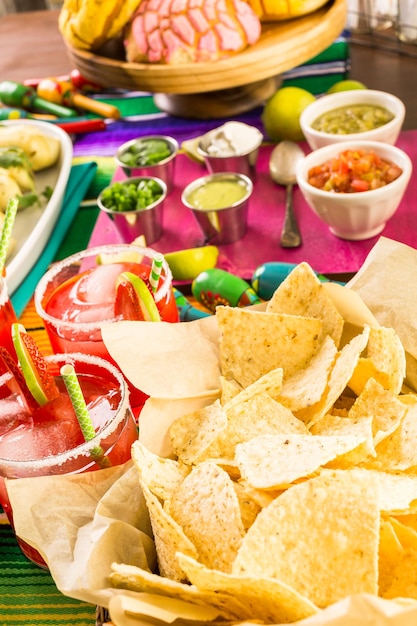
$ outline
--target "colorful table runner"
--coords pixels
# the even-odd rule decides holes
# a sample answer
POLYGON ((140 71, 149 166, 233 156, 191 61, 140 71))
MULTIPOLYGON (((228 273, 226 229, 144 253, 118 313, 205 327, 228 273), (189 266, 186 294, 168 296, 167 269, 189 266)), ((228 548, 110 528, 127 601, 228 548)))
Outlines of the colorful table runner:
MULTIPOLYGON (((316 271, 327 274, 356 272, 363 263, 368 253, 377 241, 377 237, 361 241, 348 241, 336 238, 311 210, 303 198, 299 189, 294 187, 294 207, 298 217, 303 240, 302 246, 295 249, 282 249, 278 243, 284 217, 285 199, 285 188, 272 182, 268 170, 269 156, 274 146, 264 144, 260 151, 257 166, 257 176, 249 206, 248 229, 244 238, 233 244, 220 246, 220 257, 217 266, 249 280, 258 265, 271 261, 280 261, 292 263, 308 261, 316 271)), ((155 249, 164 252, 203 245, 203 237, 192 214, 181 202, 181 193, 187 183, 207 173, 206 167, 195 162, 183 154, 179 154, 175 171, 175 188, 164 203, 164 233, 160 240, 152 244, 155 249)), ((390 219, 381 235, 417 247, 417 171, 412 178, 397 213, 390 219)), ((90 243, 95 245, 121 241, 109 217, 103 213, 98 218, 90 243)), ((396 144, 408 153, 413 162, 417 162, 417 131, 404 131, 396 144)), ((124 178, 122 170, 117 170, 113 179, 124 178)), ((304 150, 309 151, 305 143, 304 150)))
POLYGON ((57 589, 53 580, 48 572, 40 568, 25 558, 18 547, 12 531, 8 524, 0 523, 0 626, 94 626, 96 610, 94 606, 63 596, 57 589))

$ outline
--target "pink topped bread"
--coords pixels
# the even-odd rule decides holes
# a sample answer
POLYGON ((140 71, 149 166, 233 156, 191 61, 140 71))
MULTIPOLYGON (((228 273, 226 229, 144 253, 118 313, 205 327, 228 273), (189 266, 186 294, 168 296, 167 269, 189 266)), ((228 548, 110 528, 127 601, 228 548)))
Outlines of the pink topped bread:
POLYGON ((142 0, 126 29, 125 41, 126 59, 131 62, 142 62, 175 64, 214 61, 239 52, 259 39, 261 32, 260 20, 248 3, 243 0, 142 0))

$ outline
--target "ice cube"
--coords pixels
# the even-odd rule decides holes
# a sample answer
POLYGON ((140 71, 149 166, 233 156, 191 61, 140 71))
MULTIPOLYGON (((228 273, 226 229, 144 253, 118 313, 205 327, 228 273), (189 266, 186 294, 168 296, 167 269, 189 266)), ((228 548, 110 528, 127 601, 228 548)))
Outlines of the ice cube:
POLYGON ((32 436, 33 424, 33 420, 30 414, 24 413, 19 403, 9 398, 1 401, 0 432, 0 458, 16 460, 21 460, 30 458, 30 441, 32 436))
POLYGON ((95 267, 93 271, 88 272, 81 277, 74 286, 72 294, 73 299, 77 299, 81 302, 94 303, 101 303, 114 301, 116 279, 120 272, 120 268, 115 265, 104 265, 95 267))

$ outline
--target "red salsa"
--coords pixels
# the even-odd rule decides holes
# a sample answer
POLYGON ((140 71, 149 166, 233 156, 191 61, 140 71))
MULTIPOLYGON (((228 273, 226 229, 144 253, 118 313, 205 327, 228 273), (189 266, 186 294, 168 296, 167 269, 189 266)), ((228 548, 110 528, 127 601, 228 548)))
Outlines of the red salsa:
POLYGON ((387 185, 401 175, 402 169, 394 163, 383 159, 372 151, 359 150, 348 150, 341 152, 338 156, 310 169, 308 173, 308 180, 309 184, 321 190, 339 193, 349 193, 367 191, 387 185))

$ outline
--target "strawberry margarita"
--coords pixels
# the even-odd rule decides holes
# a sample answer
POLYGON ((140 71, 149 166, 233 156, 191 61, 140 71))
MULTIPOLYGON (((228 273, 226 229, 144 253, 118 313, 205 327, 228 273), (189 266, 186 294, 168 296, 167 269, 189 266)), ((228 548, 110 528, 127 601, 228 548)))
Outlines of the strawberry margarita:
POLYGON ((0 345, 3 346, 12 354, 14 353, 10 330, 13 323, 17 321, 15 313, 8 295, 6 283, 4 279, 0 277, 0 345))
MULTIPOLYGON (((4 479, 24 478, 49 475, 88 472, 110 466, 123 464, 131 458, 131 445, 137 438, 137 427, 130 408, 127 384, 118 369, 103 359, 79 354, 53 355, 46 358, 47 368, 55 383, 51 397, 43 406, 39 405, 28 392, 21 377, 4 356, 0 360, 0 504, 13 525, 13 516, 7 493, 7 483, 4 479), (70 398, 60 374, 60 368, 65 364, 72 364, 75 370, 96 435, 89 442, 85 441, 70 398)), ((41 566, 46 566, 38 552, 17 538, 24 554, 41 566)))
MULTIPOLYGON (((125 244, 95 247, 71 256, 52 267, 44 276, 38 284, 35 292, 35 303, 38 314, 43 319, 54 353, 78 351, 99 356, 111 360, 102 340, 100 326, 105 323, 130 319, 141 319, 132 315, 132 309, 125 294, 118 292, 116 286, 118 277, 125 272, 130 272, 140 277, 145 283, 149 281, 154 251, 148 248, 125 244)), ((157 290, 152 295, 157 307, 161 321, 178 322, 178 313, 172 287, 172 276, 168 264, 164 261, 157 290)))

